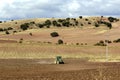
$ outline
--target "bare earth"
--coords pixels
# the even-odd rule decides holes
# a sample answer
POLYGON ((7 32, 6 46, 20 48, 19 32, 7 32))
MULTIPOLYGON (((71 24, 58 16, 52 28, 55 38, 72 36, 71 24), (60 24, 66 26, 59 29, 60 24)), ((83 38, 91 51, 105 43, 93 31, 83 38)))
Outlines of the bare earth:
POLYGON ((79 59, 64 59, 65 63, 66 64, 63 64, 57 65, 53 63, 54 61, 54 59, 0 59, 0 80, 120 80, 120 62, 102 63, 104 62, 89 62, 85 60, 79 59))

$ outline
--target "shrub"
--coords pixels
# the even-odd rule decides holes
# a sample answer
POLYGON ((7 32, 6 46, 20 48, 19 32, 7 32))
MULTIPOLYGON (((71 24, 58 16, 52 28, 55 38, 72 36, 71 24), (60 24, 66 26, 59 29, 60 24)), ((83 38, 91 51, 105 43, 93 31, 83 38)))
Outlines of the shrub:
POLYGON ((21 25, 20 24, 20 28, 23 30, 27 30, 29 27, 29 23, 25 23, 21 25))
POLYGON ((102 41, 97 42, 99 43, 93 44, 96 46, 105 46, 107 45, 103 42, 105 41, 100 40, 102 41))
POLYGON ((108 20, 111 22, 118 21, 118 19, 113 17, 108 17, 108 20))
POLYGON ((31 24, 35 24, 35 22, 33 21, 31 22, 29 23, 31 24))
POLYGON ((55 20, 51 23, 55 26, 57 26, 57 24, 58 24, 56 20, 55 20))
POLYGON ((105 40, 106 43, 111 43, 113 42, 109 40, 105 40))
POLYGON ((56 32, 52 32, 50 35, 53 37, 58 37, 60 35, 56 32))
POLYGON ((75 25, 78 26, 78 21, 75 21, 75 25))
POLYGON ((17 31, 13 31, 13 33, 17 33, 17 31))
POLYGON ((0 29, 0 32, 4 31, 1 27, 0 29))
POLYGON ((84 26, 82 23, 81 26, 84 26))
POLYGON ((58 19, 58 22, 62 23, 63 22, 66 20, 62 19, 58 19))
POLYGON ((7 31, 8 30, 13 30, 13 28, 12 27, 8 27, 7 31))
POLYGON ((63 44, 63 40, 59 39, 58 42, 58 44, 63 44))
POLYGON ((61 24, 58 24, 55 26, 60 27, 61 27, 61 24))
POLYGON ((82 16, 79 16, 80 19, 82 19, 82 16))
POLYGON ((5 34, 6 33, 7 34, 11 34, 6 30, 5 34))
POLYGON ((70 19, 71 18, 67 18, 65 19, 69 21, 70 19))
POLYGON ((88 19, 85 19, 85 21, 88 21, 88 19))
POLYGON ((88 22, 88 24, 91 24, 91 22, 88 22))
POLYGON ((68 27, 70 26, 70 22, 69 21, 65 21, 61 23, 63 24, 61 25, 68 27))
POLYGON ((46 27, 48 24, 50 26, 51 25, 51 21, 50 20, 46 20, 45 23, 46 27))
POLYGON ((76 45, 79 45, 79 43, 76 43, 76 45))
POLYGON ((1 24, 3 22, 1 21, 0 21, 1 24))
POLYGON ((108 23, 106 24, 109 29, 111 29, 112 28, 112 24, 110 23, 108 23))
POLYGON ((95 27, 99 27, 99 24, 97 23, 95 23, 95 27))
POLYGON ((31 36, 34 34, 30 33, 28 34, 31 36))
POLYGON ((43 28, 45 26, 42 24, 38 24, 39 29, 40 28, 43 28))
POLYGON ((120 42, 120 37, 119 39, 112 41, 115 43, 116 43, 120 42))
POLYGON ((20 38, 19 43, 23 43, 23 38, 20 38))

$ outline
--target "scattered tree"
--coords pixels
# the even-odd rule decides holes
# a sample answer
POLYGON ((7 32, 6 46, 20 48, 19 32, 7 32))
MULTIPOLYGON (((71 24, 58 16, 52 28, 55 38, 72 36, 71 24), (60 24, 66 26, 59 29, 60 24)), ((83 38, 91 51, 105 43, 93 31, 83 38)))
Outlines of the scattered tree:
POLYGON ((56 32, 52 32, 50 35, 53 37, 58 37, 60 35, 56 32))
POLYGON ((4 29, 0 28, 0 32, 4 31, 4 29))
POLYGON ((95 23, 95 27, 99 27, 99 24, 97 23, 95 23))
POLYGON ((80 19, 82 19, 82 16, 79 16, 80 19))
POLYGON ((34 34, 30 33, 28 34, 31 36, 34 34))
POLYGON ((63 44, 63 40, 59 39, 58 42, 58 44, 63 44))
POLYGON ((23 30, 27 30, 29 27, 29 23, 25 23, 21 25, 20 24, 20 28, 23 30))
POLYGON ((6 30, 5 34, 6 33, 7 34, 11 34, 6 30))

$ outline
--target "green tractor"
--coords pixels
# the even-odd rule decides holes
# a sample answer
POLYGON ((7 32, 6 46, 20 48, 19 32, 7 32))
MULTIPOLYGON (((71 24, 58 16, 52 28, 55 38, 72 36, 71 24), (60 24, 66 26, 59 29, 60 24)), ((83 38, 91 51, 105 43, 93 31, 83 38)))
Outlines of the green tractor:
POLYGON ((58 64, 64 64, 64 63, 61 56, 56 56, 56 58, 55 63, 58 64))

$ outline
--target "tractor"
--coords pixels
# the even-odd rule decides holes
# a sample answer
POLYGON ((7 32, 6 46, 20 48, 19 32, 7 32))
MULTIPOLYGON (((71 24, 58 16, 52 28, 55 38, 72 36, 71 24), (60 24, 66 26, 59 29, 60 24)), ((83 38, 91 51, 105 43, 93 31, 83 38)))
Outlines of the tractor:
POLYGON ((55 64, 64 64, 64 63, 61 56, 56 56, 55 64))

